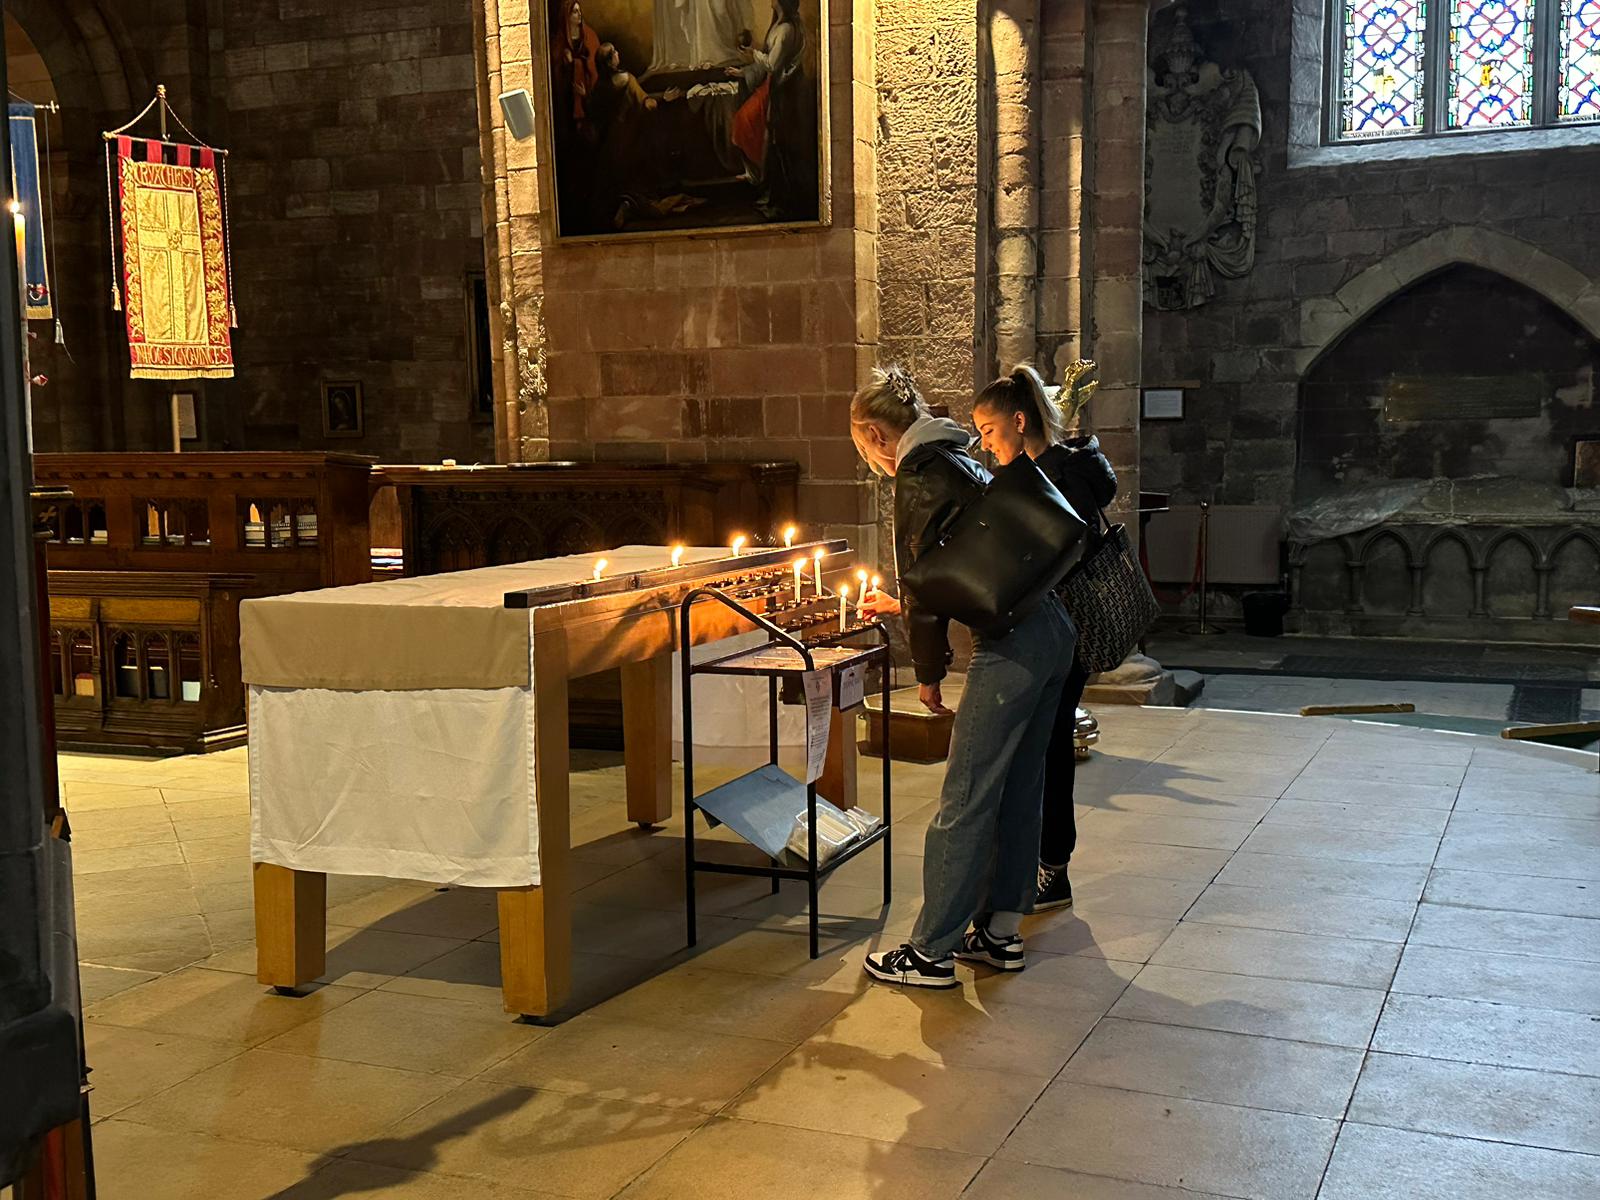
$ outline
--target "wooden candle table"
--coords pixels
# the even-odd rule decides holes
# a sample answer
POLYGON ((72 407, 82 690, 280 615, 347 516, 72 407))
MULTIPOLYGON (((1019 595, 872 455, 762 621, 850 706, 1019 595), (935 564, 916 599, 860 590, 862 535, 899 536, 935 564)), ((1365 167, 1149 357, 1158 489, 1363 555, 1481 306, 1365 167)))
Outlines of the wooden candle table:
MULTIPOLYGON (((838 541, 731 555, 726 548, 689 548, 675 567, 668 546, 628 546, 605 552, 606 568, 596 580, 594 556, 577 556, 246 601, 241 610, 243 675, 249 687, 250 760, 258 979, 286 991, 310 983, 325 971, 325 875, 362 874, 498 890, 503 995, 506 1011, 540 1018, 560 1009, 571 984, 568 680, 619 666, 623 672, 626 801, 628 818, 648 826, 671 816, 672 660, 680 646, 679 605, 694 589, 712 585, 735 595, 754 613, 787 606, 793 557, 822 548, 829 578, 841 578, 850 565, 847 544, 838 541)), ((723 604, 694 605, 687 641, 698 645, 751 632, 750 622, 723 604)), ((819 792, 842 804, 854 803, 855 748, 850 738, 836 736, 819 792)), ((791 617, 797 631, 816 614, 791 617)))

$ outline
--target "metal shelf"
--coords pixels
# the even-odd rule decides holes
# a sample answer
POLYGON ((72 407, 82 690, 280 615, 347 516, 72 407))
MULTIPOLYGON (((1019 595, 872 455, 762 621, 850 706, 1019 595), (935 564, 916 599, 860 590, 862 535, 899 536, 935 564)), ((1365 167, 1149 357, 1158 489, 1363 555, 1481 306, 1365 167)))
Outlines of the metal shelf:
MULTIPOLYGON (((889 635, 880 623, 868 622, 806 642, 715 586, 704 586, 691 590, 680 603, 680 646, 691 646, 691 609, 699 602, 721 603, 769 635, 767 644, 696 665, 688 653, 681 655, 685 816, 685 886, 688 945, 697 944, 695 873, 705 872, 770 878, 774 895, 784 878, 808 884, 810 956, 818 957, 818 886, 822 877, 880 842, 884 851, 884 905, 891 900, 891 759, 885 744, 882 760, 882 827, 845 847, 825 863, 818 859, 817 826, 818 797, 816 783, 803 783, 778 767, 778 680, 793 680, 805 672, 882 662, 881 701, 887 707, 890 686, 889 635), (697 797, 694 786, 694 706, 692 680, 697 674, 768 678, 769 763, 697 797), (773 860, 772 867, 699 860, 695 852, 695 812, 700 808, 773 860), (798 867, 780 865, 797 858, 786 844, 802 803, 809 823, 808 852, 798 867), (839 644, 870 632, 882 640, 871 646, 839 644)), ((761 600, 772 591, 768 587, 750 599, 761 600)), ((833 702, 839 702, 836 672, 833 702)), ((827 593, 811 603, 820 607, 827 593)))

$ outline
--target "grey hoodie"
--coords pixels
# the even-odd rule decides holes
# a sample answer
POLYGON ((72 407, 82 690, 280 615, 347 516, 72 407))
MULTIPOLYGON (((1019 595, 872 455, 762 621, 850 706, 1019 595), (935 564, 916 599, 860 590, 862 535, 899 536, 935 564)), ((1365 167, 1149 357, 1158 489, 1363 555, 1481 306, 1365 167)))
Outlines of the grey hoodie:
POLYGON ((963 426, 950 419, 930 416, 918 418, 905 432, 897 444, 895 457, 897 469, 914 450, 924 445, 940 443, 949 444, 965 451, 971 442, 971 435, 963 426))

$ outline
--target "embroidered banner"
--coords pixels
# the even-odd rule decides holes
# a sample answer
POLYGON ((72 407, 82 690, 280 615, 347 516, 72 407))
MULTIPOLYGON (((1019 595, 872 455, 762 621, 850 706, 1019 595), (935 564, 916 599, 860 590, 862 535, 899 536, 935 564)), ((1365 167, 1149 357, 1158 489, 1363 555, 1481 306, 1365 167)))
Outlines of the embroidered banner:
POLYGON ((232 377, 234 373, 229 324, 229 305, 221 203, 214 151, 200 147, 193 156, 180 146, 179 165, 162 162, 160 143, 146 142, 147 162, 132 159, 132 139, 118 138, 125 316, 133 378, 175 379, 232 377))
POLYGON ((26 316, 31 319, 47 319, 54 315, 48 274, 35 109, 33 103, 13 101, 9 104, 9 131, 12 156, 12 196, 20 206, 23 219, 26 286, 26 316))

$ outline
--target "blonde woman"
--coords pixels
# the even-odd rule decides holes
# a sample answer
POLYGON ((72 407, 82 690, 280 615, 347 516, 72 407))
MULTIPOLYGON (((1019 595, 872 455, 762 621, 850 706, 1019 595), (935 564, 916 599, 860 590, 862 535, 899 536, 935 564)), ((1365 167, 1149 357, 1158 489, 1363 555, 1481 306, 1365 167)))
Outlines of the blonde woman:
MULTIPOLYGON (((931 988, 956 988, 955 958, 1014 972, 1026 965, 1019 921, 1033 906, 1037 875, 1044 759, 1076 637, 1059 599, 1049 594, 1010 631, 995 636, 974 629, 974 651, 954 729, 938 813, 929 825, 924 848, 924 904, 909 941, 896 949, 866 956, 865 971, 878 980, 931 988)), ((969 433, 955 422, 932 416, 907 372, 891 367, 854 395, 851 412, 852 436, 861 455, 875 471, 894 478, 895 563, 902 574, 943 535, 966 505, 983 493, 989 475, 967 452, 969 433)), ((932 711, 945 711, 940 686, 949 664, 948 615, 918 607, 908 595, 903 606, 922 703, 932 711)), ((884 593, 872 593, 867 607, 878 614, 902 612, 901 603, 884 593)))

